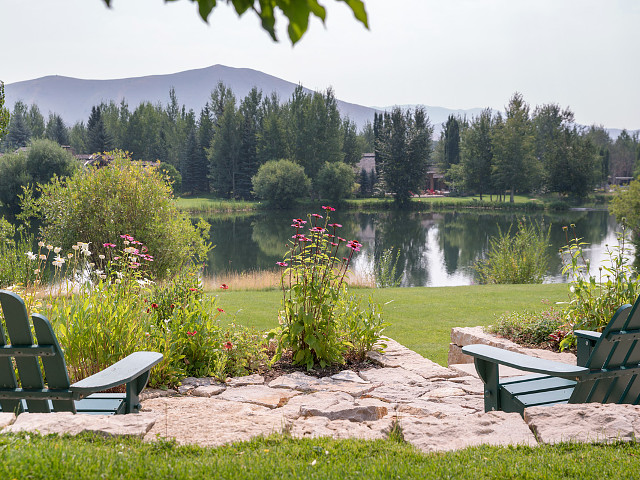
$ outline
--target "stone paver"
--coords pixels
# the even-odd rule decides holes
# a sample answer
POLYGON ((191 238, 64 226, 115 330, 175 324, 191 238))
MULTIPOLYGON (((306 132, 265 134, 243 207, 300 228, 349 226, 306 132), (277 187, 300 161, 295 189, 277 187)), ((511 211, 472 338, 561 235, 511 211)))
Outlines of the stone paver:
POLYGON ((430 416, 412 416, 401 417, 399 421, 405 440, 425 452, 454 450, 482 444, 501 445, 537 445, 536 439, 520 415, 516 413, 494 412, 460 416, 453 415, 437 418, 430 416))
POLYGON ((101 415, 75 414, 68 412, 58 413, 21 413, 14 422, 3 429, 1 433, 34 432, 38 432, 43 435, 52 434, 68 434, 75 435, 85 432, 92 432, 108 436, 128 436, 143 437, 152 427, 156 421, 156 415, 147 413, 124 415, 101 415))
POLYGON ((640 406, 611 404, 587 403, 589 404, 564 404, 547 407, 530 407, 525 410, 525 420, 540 442, 544 443, 573 442, 596 442, 633 441, 640 436, 640 406))

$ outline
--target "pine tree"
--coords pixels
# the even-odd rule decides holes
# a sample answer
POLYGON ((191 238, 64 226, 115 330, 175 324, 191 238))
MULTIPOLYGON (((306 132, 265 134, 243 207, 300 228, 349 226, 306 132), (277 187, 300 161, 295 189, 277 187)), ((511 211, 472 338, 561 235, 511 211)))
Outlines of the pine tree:
POLYGON ((199 165, 201 157, 201 150, 197 138, 195 125, 192 125, 190 129, 185 143, 181 169, 182 181, 182 188, 183 192, 187 192, 194 193, 198 191, 199 183, 198 176, 202 174, 199 170, 199 165))
POLYGON ((90 115, 87 126, 87 150, 92 153, 102 153, 110 150, 113 148, 112 141, 106 130, 102 116, 100 106, 93 106, 90 115))
POLYGON ((6 140, 7 144, 13 149, 26 146, 31 138, 31 132, 25 119, 22 112, 14 108, 13 114, 11 115, 6 140))
POLYGON ((55 114, 50 114, 47 123, 45 131, 45 136, 49 139, 56 142, 60 145, 69 145, 69 137, 67 128, 64 123, 62 119, 59 115, 55 114))

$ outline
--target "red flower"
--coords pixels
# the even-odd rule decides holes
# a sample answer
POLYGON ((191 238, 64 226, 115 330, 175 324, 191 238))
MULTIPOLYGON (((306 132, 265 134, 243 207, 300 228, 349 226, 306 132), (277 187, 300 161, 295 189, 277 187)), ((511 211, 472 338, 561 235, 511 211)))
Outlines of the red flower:
POLYGON ((192 337, 196 335, 197 333, 197 331, 195 330, 192 332, 187 331, 186 333, 188 336, 192 336, 192 337))
POLYGON ((327 225, 334 228, 334 229, 337 228, 341 228, 342 226, 342 225, 337 223, 334 223, 327 225))
POLYGON ((355 240, 352 240, 347 243, 347 247, 350 248, 356 252, 360 251, 360 247, 363 245, 359 243, 359 242, 355 240))
POLYGON ((155 309, 158 308, 158 304, 156 303, 152 303, 151 306, 151 308, 155 309))
POLYGON ((115 244, 109 243, 105 243, 104 242, 103 247, 110 248, 115 248, 116 246, 115 244))
POLYGON ((321 215, 317 214, 313 214, 310 216, 321 219, 324 217, 321 215))
POLYGON ((193 292, 194 291, 198 291, 198 289, 196 288, 189 288, 189 290, 193 292))
POLYGON ((322 206, 321 208, 327 211, 331 211, 332 212, 336 210, 335 208, 328 206, 322 206))
POLYGON ((224 309, 220 308, 217 308, 217 311, 221 313, 225 313, 224 309))
POLYGON ((231 341, 227 341, 224 345, 223 343, 223 348, 226 350, 231 350, 233 347, 233 345, 231 341))
POLYGON ((285 262, 276 262, 277 265, 283 267, 285 267, 289 265, 285 262))
POLYGON ((171 308, 172 310, 175 308, 175 304, 172 303, 170 306, 170 310, 171 308))
POLYGON ((224 290, 229 289, 229 286, 228 285, 223 283, 224 284, 221 284, 219 288, 223 289, 224 290))
POLYGON ((317 226, 310 229, 311 232, 315 232, 319 233, 324 232, 324 228, 317 226))

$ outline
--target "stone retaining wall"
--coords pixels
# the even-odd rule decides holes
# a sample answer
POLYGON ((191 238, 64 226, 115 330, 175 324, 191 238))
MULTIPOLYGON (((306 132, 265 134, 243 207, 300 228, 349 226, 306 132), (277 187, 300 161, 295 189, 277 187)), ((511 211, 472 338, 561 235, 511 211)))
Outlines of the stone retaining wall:
POLYGON ((478 326, 476 327, 454 327, 451 331, 451 342, 449 347, 448 360, 448 366, 460 364, 473 363, 473 357, 463 354, 461 350, 463 346, 475 344, 482 344, 489 345, 515 352, 574 365, 576 364, 576 358, 574 354, 553 352, 548 350, 527 348, 517 344, 507 339, 488 333, 484 332, 483 327, 478 326))

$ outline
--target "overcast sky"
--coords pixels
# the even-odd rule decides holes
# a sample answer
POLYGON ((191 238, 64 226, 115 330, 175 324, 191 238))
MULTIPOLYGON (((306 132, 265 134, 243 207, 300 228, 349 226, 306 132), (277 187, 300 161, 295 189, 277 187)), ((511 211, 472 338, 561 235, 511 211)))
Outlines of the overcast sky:
POLYGON ((491 107, 502 110, 513 92, 519 91, 532 106, 553 102, 572 109, 581 124, 600 124, 612 128, 640 129, 640 0, 364 0, 369 15, 370 31, 357 22, 342 2, 319 0, 327 9, 326 29, 319 21, 311 22, 308 33, 292 48, 281 23, 280 43, 274 43, 249 12, 239 20, 232 9, 220 0, 207 25, 197 16, 195 4, 185 0, 164 4, 162 0, 112 0, 112 9, 107 9, 101 0, 0 0, 0 80, 10 83, 54 74, 89 79, 107 79, 170 73, 217 64, 255 69, 316 90, 334 86, 338 99, 369 106, 417 104, 455 108, 491 107))

